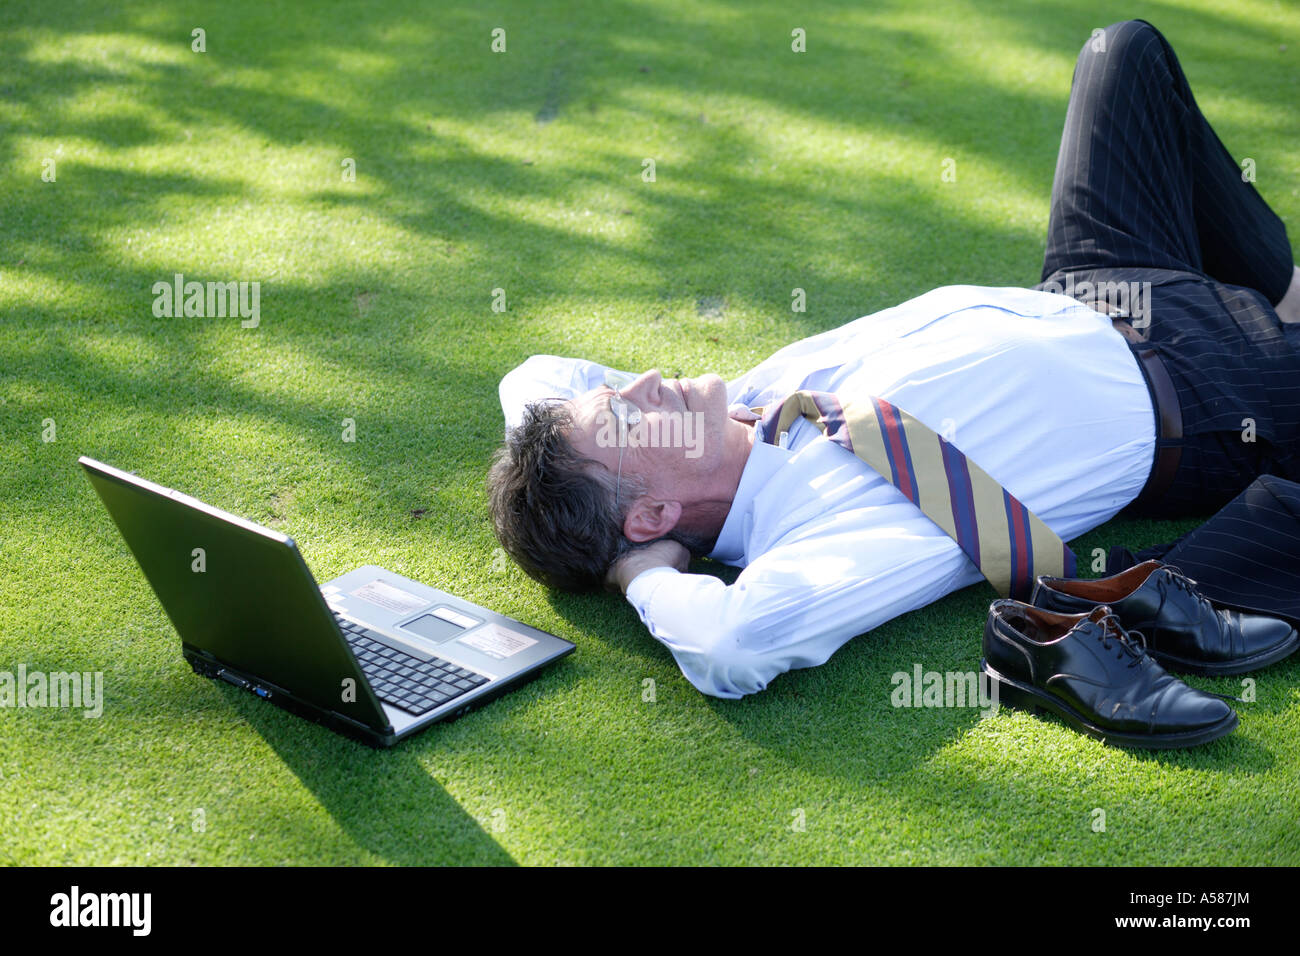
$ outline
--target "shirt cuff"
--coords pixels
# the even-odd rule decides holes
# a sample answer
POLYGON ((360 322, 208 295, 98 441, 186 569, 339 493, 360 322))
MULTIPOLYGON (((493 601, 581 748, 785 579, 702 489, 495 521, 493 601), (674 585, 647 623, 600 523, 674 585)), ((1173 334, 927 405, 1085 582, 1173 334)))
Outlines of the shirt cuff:
POLYGON ((658 566, 646 570, 637 575, 629 585, 626 593, 626 597, 630 604, 640 612, 648 603, 656 587, 664 580, 666 575, 679 575, 680 573, 674 568, 666 566, 658 566))

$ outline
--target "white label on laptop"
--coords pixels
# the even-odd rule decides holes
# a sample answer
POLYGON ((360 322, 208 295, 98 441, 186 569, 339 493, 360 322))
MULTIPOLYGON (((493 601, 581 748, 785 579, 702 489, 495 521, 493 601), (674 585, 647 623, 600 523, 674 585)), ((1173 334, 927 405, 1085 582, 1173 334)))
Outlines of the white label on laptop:
POLYGON ((375 605, 386 608, 401 615, 429 605, 428 600, 377 579, 351 592, 352 595, 375 605))
POLYGON ((489 624, 459 639, 458 643, 466 645, 496 659, 504 659, 514 655, 539 642, 525 635, 502 628, 495 624, 489 624))

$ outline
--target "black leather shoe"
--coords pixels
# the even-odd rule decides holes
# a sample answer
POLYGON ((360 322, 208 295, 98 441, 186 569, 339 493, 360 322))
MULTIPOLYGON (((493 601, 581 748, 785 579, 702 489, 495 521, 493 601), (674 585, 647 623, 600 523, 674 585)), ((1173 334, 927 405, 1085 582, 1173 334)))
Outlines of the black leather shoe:
POLYGON ((1254 670, 1283 659, 1300 647, 1300 635, 1287 621, 1264 615, 1217 608, 1194 587, 1196 583, 1171 566, 1151 560, 1109 577, 1092 580, 1038 577, 1031 600, 1034 606, 1061 613, 1084 613, 1104 604, 1111 607, 1125 629, 1142 631, 1149 654, 1170 671, 1211 676, 1231 675, 1254 670))
POLYGON ((1126 632, 1111 609, 1102 605, 1088 614, 1062 615, 1004 598, 991 604, 984 635, 981 670, 996 688, 999 704, 1051 711, 1074 728, 1110 744, 1149 749, 1182 748, 1206 743, 1230 733, 1238 724, 1237 714, 1222 699, 1192 688, 1163 669, 1143 648, 1141 635, 1126 632))

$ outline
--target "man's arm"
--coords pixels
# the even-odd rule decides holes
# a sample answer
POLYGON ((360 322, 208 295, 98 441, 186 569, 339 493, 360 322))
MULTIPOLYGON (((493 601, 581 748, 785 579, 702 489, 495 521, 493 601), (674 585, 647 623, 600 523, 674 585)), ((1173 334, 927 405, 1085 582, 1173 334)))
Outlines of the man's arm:
POLYGON ((625 594, 632 581, 644 571, 659 567, 673 568, 683 573, 689 565, 690 555, 687 549, 676 541, 664 538, 629 552, 612 565, 606 579, 606 584, 612 590, 625 594))
POLYGON ((802 534, 769 550, 750 563, 731 586, 711 575, 682 573, 681 565, 665 563, 669 552, 645 554, 642 566, 630 562, 615 574, 626 581, 626 595, 653 636, 669 648, 687 680, 704 693, 732 699, 763 690, 773 678, 788 670, 822 664, 849 639, 901 614, 930 603, 960 587, 982 580, 980 574, 958 546, 935 526, 933 535, 899 534, 899 528, 862 515, 847 520, 841 514, 836 532, 802 534))

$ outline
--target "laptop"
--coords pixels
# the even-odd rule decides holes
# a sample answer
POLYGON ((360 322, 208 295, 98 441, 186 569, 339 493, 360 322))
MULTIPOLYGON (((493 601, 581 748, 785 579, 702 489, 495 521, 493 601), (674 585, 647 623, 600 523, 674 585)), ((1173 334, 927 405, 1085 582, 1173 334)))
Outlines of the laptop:
POLYGON ((530 679, 575 648, 573 643, 377 566, 365 565, 319 587, 291 538, 82 455, 79 460, 181 638, 183 654, 197 674, 219 680, 374 747, 389 747, 439 721, 454 719, 530 679))

